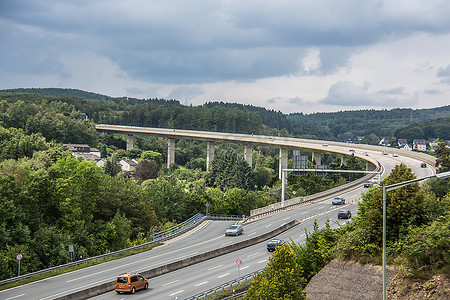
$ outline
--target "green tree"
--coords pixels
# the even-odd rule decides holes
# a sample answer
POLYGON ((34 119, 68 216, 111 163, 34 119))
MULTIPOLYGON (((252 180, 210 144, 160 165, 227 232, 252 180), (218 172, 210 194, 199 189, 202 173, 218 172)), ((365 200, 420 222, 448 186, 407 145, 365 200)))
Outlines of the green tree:
POLYGON ((158 168, 161 168, 164 162, 163 157, 161 153, 149 150, 145 151, 143 151, 140 157, 140 159, 144 160, 155 161, 156 164, 158 168))
POLYGON ((331 229, 328 219, 326 222, 324 228, 320 229, 315 218, 313 228, 313 232, 310 233, 306 232, 306 240, 304 244, 298 244, 292 243, 291 246, 296 255, 297 263, 303 267, 305 279, 308 281, 324 267, 332 258, 332 252, 331 250, 334 246, 337 239, 337 234, 335 230, 331 229))
POLYGON ((450 171, 450 148, 448 147, 447 147, 446 143, 439 143, 439 145, 435 152, 437 157, 436 164, 439 170, 439 172, 445 172, 450 171))
POLYGON ((50 178, 55 189, 55 195, 61 217, 58 221, 62 229, 68 232, 75 231, 84 226, 88 222, 92 220, 94 211, 99 194, 101 173, 101 169, 96 166, 94 162, 83 161, 79 162, 75 157, 68 157, 59 161, 49 169, 50 178))
POLYGON ((138 183, 141 183, 146 180, 151 179, 155 179, 157 176, 159 171, 156 162, 152 160, 141 159, 136 167, 134 174, 136 179, 138 183))
POLYGON ((286 243, 277 248, 273 255, 269 258, 269 262, 264 271, 256 275, 244 299, 264 300, 274 300, 281 299, 285 300, 290 299, 306 299, 306 294, 303 290, 306 285, 306 281, 303 277, 303 269, 297 262, 294 252, 289 245, 286 243))
POLYGON ((211 165, 211 169, 207 175, 208 186, 217 187, 223 190, 226 190, 234 188, 253 190, 255 186, 253 178, 253 174, 251 168, 242 156, 237 154, 233 149, 229 148, 214 159, 211 165))
POLYGON ((100 147, 100 157, 103 158, 107 158, 107 148, 105 144, 102 144, 100 147))
POLYGON ((162 220, 175 221, 180 222, 185 220, 184 205, 187 196, 184 189, 184 185, 175 178, 169 177, 157 177, 159 178, 147 180, 142 183, 143 192, 146 196, 146 199, 154 210, 158 218, 162 220))
POLYGON ((104 166, 104 172, 110 176, 113 177, 117 176, 121 171, 121 166, 119 162, 119 160, 116 154, 112 154, 112 156, 106 162, 104 166))

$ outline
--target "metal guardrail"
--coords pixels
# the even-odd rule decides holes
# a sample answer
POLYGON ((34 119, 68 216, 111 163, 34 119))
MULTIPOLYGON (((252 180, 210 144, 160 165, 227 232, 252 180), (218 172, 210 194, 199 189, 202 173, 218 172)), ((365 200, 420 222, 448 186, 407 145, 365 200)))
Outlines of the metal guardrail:
POLYGON ((213 215, 208 214, 206 217, 207 219, 214 220, 219 220, 232 221, 236 221, 241 220, 246 218, 246 216, 244 215, 223 215, 211 214, 213 215))
POLYGON ((172 238, 181 234, 191 229, 203 221, 207 217, 203 214, 198 213, 189 219, 180 224, 173 227, 157 233, 153 234, 153 240, 143 244, 120 250, 92 257, 49 268, 29 273, 0 281, 0 285, 2 285, 24 279, 34 276, 62 269, 69 267, 80 265, 88 262, 97 260, 124 253, 143 248, 147 248, 165 240, 172 238))
POLYGON ((200 293, 185 299, 186 300, 208 299, 209 296, 214 296, 215 300, 217 293, 221 292, 221 295, 225 295, 225 291, 230 292, 234 295, 231 295, 223 299, 237 299, 241 297, 247 293, 247 291, 242 292, 235 294, 233 294, 233 286, 234 287, 242 288, 242 283, 246 288, 249 284, 248 280, 252 278, 257 274, 263 271, 263 268, 254 272, 235 279, 200 293))
POLYGON ((151 241, 159 241, 167 239, 179 234, 180 233, 184 232, 188 229, 190 229, 195 225, 202 221, 205 217, 205 215, 198 213, 197 214, 182 223, 157 233, 153 234, 153 240, 151 241))

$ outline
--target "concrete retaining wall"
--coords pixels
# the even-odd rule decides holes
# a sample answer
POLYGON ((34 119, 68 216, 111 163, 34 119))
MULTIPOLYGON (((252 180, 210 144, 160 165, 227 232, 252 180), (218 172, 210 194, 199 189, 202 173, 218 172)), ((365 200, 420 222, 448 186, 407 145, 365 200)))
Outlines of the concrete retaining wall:
MULTIPOLYGON (((172 263, 143 272, 140 273, 148 279, 168 273, 189 266, 235 251, 242 249, 267 240, 281 233, 294 227, 300 223, 294 220, 267 233, 261 235, 257 237, 234 244, 210 251, 172 263)), ((115 282, 110 282, 93 287, 77 292, 57 298, 55 300, 76 300, 90 298, 108 292, 113 291, 115 287, 115 282)))

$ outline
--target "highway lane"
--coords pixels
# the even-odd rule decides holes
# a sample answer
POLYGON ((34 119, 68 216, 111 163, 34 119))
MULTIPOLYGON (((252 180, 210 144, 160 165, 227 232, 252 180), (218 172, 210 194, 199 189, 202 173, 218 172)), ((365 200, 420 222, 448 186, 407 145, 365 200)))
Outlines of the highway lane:
MULTIPOLYGON (((150 251, 122 259, 84 269, 4 291, 0 292, 0 299, 51 299, 65 294, 113 280, 118 273, 129 271, 143 271, 194 255, 225 246, 231 241, 223 236, 224 229, 232 222, 211 222, 188 237, 178 239, 163 246, 157 247, 150 251)), ((313 216, 327 207, 327 203, 313 203, 284 213, 271 216, 249 224, 245 226, 244 235, 237 237, 232 237, 234 242, 252 237, 270 231, 294 218, 301 218, 313 216)), ((420 168, 420 162, 413 159, 402 157, 400 152, 398 159, 390 156, 384 156, 380 153, 367 151, 372 156, 376 157, 388 170, 403 160, 413 168, 415 173, 424 174, 418 177, 432 174, 432 168, 420 168)), ((347 201, 359 198, 359 191, 354 196, 346 196, 347 201)), ((200 284, 198 291, 205 290, 200 284)))
MULTIPOLYGON (((220 257, 151 279, 150 283, 151 289, 138 293, 132 297, 142 299, 152 296, 158 299, 182 299, 229 281, 239 276, 235 260, 239 257, 243 262, 240 269, 241 276, 263 268, 267 264, 270 254, 265 250, 266 242, 258 244, 220 257)), ((275 228, 294 219, 303 221, 303 223, 277 237, 287 240, 292 239, 297 243, 303 243, 306 237, 305 230, 312 231, 313 218, 317 218, 321 227, 327 218, 336 221, 338 209, 343 208, 350 208, 354 217, 357 212, 357 201, 361 198, 361 193, 367 189, 361 187, 341 195, 346 198, 347 206, 331 206, 331 198, 287 211, 278 213, 245 226, 245 234, 253 233, 250 225, 257 224, 258 227, 268 227, 275 228)), ((431 168, 420 168, 420 164, 417 160, 388 156, 373 152, 369 154, 375 156, 385 167, 385 171, 382 177, 387 176, 394 166, 403 162, 410 166, 419 177, 430 175, 434 172, 431 168)), ((127 299, 130 295, 123 294, 117 295, 111 292, 93 299, 127 299)), ((337 227, 337 223, 331 222, 332 227, 337 227)), ((337 220, 341 224, 348 220, 337 220)))
MULTIPOLYGON (((263 268, 267 265, 269 259, 272 254, 266 250, 266 241, 216 258, 154 278, 149 281, 150 285, 150 289, 146 291, 140 291, 134 295, 122 294, 118 295, 114 292, 107 293, 90 299, 147 299, 150 297, 156 299, 183 299, 236 278, 263 268), (237 257, 243 261, 238 271, 236 263, 237 257)), ((330 224, 332 228, 336 228, 340 224, 344 224, 350 220, 337 220, 337 210, 344 208, 349 209, 356 214, 357 206, 356 202, 346 205, 332 207, 331 200, 327 200, 322 203, 324 207, 324 212, 314 217, 310 217, 292 229, 277 236, 277 237, 289 242, 291 238, 295 243, 303 243, 306 239, 305 229, 310 232, 313 230, 313 220, 317 219, 319 226, 323 226, 326 220, 330 218, 330 224)), ((295 218, 298 219, 302 218, 301 210, 295 210, 296 214, 292 216, 293 211, 278 214, 281 219, 286 218, 286 215, 290 214, 289 219, 295 218)))

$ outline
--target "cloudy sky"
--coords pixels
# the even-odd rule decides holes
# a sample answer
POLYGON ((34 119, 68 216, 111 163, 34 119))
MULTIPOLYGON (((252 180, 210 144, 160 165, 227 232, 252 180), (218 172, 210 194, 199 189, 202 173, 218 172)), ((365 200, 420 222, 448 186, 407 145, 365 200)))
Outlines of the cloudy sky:
POLYGON ((156 98, 177 99, 183 104, 198 105, 211 101, 220 101, 255 105, 285 113, 298 112, 309 113, 359 109, 426 108, 450 105, 450 1, 446 0, 275 0, 271 1, 251 0, 94 0, 0 0, 0 89, 35 87, 56 87, 80 89, 116 97, 156 98))

